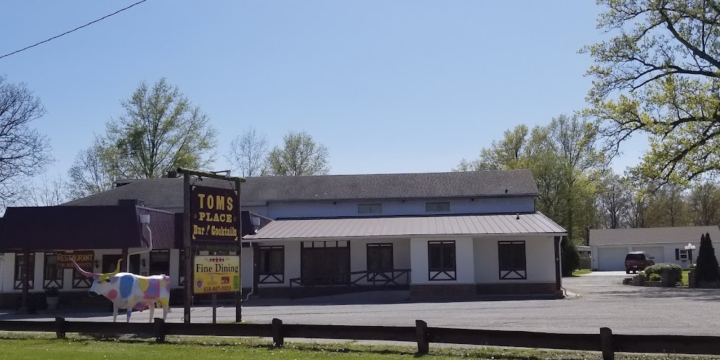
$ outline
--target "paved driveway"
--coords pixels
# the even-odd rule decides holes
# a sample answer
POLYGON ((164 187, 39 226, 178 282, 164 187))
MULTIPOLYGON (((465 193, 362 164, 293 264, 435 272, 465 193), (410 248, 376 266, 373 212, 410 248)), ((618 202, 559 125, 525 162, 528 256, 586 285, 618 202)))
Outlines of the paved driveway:
MULTIPOLYGON (((569 291, 581 295, 577 298, 559 300, 486 301, 431 303, 411 303, 404 301, 403 294, 396 293, 395 304, 347 304, 347 296, 327 299, 321 302, 314 300, 281 301, 272 306, 257 302, 249 302, 243 310, 243 320, 258 323, 269 323, 272 318, 280 318, 286 323, 378 325, 395 326, 413 326, 416 319, 426 320, 430 326, 574 333, 598 333, 600 327, 609 326, 614 333, 637 334, 720 335, 720 291, 679 288, 650 288, 621 285, 622 278, 627 276, 623 273, 595 273, 578 277, 563 279, 565 288, 569 291)), ((209 307, 193 308, 192 322, 210 322, 212 313, 209 307)), ((234 308, 224 307, 218 310, 219 321, 225 322, 234 321, 234 308)), ((84 314, 76 318, 84 320, 111 321, 107 313, 97 314, 84 314)), ((175 308, 168 321, 181 322, 183 308, 175 308)), ((147 321, 147 312, 133 314, 132 321, 147 321)), ((0 315, 0 319, 18 318, 10 315, 0 315)), ((69 321, 76 317, 71 314, 66 314, 69 321)), ((371 299, 377 294, 364 294, 371 299)))

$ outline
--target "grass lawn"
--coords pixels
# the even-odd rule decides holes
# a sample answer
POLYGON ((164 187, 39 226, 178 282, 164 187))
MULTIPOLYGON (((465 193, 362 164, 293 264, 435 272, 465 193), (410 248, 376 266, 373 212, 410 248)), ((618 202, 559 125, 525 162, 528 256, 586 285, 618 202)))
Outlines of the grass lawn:
POLYGON ((688 286, 689 282, 688 278, 690 269, 683 269, 682 274, 682 284, 686 286, 688 286))
POLYGON ((577 270, 573 271, 572 275, 575 276, 589 274, 593 271, 589 269, 579 269, 581 270, 577 270))
MULTIPOLYGON (((407 346, 386 346, 360 345, 352 343, 287 343, 284 348, 272 348, 268 342, 261 339, 247 339, 196 337, 168 337, 166 343, 158 344, 148 339, 108 339, 100 340, 68 334, 68 338, 64 340, 55 339, 54 334, 32 335, 17 333, 0 333, 0 359, 47 359, 68 360, 105 359, 116 360, 169 359, 175 360, 186 359, 198 360, 235 359, 352 359, 360 358, 375 359, 404 359, 411 360, 419 357, 415 352, 415 347, 407 346)), ((573 359, 599 360, 603 357, 597 352, 549 351, 526 349, 482 348, 450 348, 431 345, 431 353, 420 358, 425 359, 491 359, 495 360, 508 359, 512 360, 573 359)), ((616 359, 689 359, 682 356, 657 356, 616 354, 616 359)))

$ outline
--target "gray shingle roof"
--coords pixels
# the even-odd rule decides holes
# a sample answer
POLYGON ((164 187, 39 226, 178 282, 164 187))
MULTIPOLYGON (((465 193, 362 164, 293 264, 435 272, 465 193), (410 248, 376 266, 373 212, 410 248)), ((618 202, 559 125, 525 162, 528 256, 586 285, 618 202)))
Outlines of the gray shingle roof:
MULTIPOLYGON (((291 201, 382 199, 442 198, 451 197, 536 196, 538 191, 531 170, 513 170, 511 171, 490 171, 392 174, 300 176, 294 177, 258 177, 248 178, 242 186, 242 204, 247 205, 264 205, 269 202, 291 201)), ((164 209, 175 207, 182 208, 183 194, 183 178, 164 179, 134 180, 127 184, 103 193, 70 202, 65 205, 107 205, 116 204, 119 199, 142 199, 146 206, 164 209)), ((227 182, 210 179, 206 179, 196 184, 210 186, 229 186, 227 182)))
POLYGON ((355 237, 383 237, 406 236, 443 235, 513 234, 563 234, 567 231, 539 212, 530 214, 520 214, 518 219, 515 215, 471 215, 449 216, 397 217, 373 218, 317 219, 291 220, 277 220, 260 229, 257 234, 245 236, 243 240, 302 239, 317 239, 355 237))
POLYGON ((591 246, 618 245, 647 244, 670 244, 674 243, 679 244, 691 242, 695 243, 699 242, 702 234, 709 233, 713 241, 720 241, 720 228, 717 226, 694 226, 692 227, 668 227, 646 228, 618 229, 590 229, 589 242, 591 246))

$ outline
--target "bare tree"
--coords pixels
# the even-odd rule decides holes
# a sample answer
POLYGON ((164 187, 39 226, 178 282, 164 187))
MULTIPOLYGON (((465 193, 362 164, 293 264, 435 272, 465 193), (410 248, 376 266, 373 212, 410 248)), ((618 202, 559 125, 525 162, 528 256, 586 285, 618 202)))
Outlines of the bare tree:
POLYGON ((720 190, 714 182, 709 181, 701 183, 695 184, 692 189, 689 198, 689 206, 693 219, 694 225, 703 226, 707 226, 717 224, 718 216, 720 213, 720 190))
POLYGON ((26 206, 55 206, 66 202, 67 187, 67 183, 59 176, 51 180, 45 175, 43 175, 36 184, 25 189, 23 197, 18 204, 26 206))
POLYGON ((95 143, 89 148, 80 151, 71 167, 68 171, 68 177, 73 185, 67 187, 67 196, 72 200, 88 196, 97 193, 112 189, 114 180, 110 173, 109 164, 101 159, 102 147, 100 140, 96 138, 95 143))
POLYGON ((0 209, 5 206, 24 190, 17 185, 21 178, 28 178, 41 172, 52 160, 48 138, 30 127, 30 123, 44 115, 45 110, 40 101, 24 84, 9 84, 4 76, 0 76, 0 209))
POLYGON ((260 175, 265 166, 265 162, 268 150, 268 143, 265 135, 258 133, 254 128, 250 128, 232 140, 230 152, 226 158, 234 168, 240 171, 240 175, 244 177, 250 177, 260 175))

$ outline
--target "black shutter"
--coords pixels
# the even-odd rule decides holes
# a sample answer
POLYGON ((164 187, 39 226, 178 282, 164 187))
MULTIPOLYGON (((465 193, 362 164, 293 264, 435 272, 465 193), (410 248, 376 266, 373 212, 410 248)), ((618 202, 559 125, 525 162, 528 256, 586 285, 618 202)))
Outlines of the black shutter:
POLYGON ((676 248, 675 251, 675 260, 679 260, 680 259, 679 254, 679 252, 680 250, 676 248))
POLYGON ((688 251, 688 255, 690 262, 691 264, 693 260, 693 256, 692 249, 689 249, 688 251))

